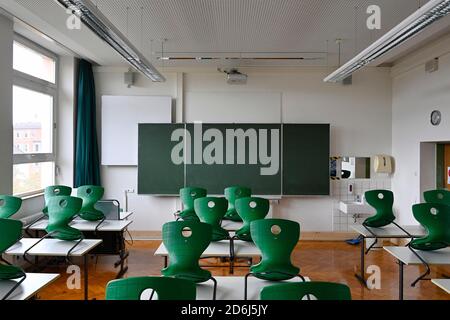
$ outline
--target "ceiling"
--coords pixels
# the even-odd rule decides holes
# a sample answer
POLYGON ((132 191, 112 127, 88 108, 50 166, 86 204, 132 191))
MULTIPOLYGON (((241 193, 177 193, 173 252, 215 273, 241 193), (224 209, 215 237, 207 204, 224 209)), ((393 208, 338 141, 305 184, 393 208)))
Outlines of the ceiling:
MULTIPOLYGON (((342 39, 341 50, 341 63, 347 61, 416 10, 425 0, 126 0, 92 0, 119 30, 157 66, 210 65, 223 66, 256 65, 335 66, 339 64, 337 38, 342 39), (368 17, 366 10, 369 5, 378 5, 381 9, 382 29, 370 31, 365 24, 368 17), (184 59, 164 61, 156 59, 162 54, 162 39, 167 39, 164 43, 164 56, 179 57, 184 59), (191 59, 196 57, 216 58, 207 60, 191 59), (224 59, 231 56, 235 59, 224 59)), ((85 27, 80 30, 70 30, 64 25, 68 15, 54 0, 0 0, 0 5, 20 19, 32 25, 79 55, 105 66, 121 66, 126 64, 119 55, 95 37, 93 33, 85 27)), ((387 59, 381 62, 391 62, 387 59)))

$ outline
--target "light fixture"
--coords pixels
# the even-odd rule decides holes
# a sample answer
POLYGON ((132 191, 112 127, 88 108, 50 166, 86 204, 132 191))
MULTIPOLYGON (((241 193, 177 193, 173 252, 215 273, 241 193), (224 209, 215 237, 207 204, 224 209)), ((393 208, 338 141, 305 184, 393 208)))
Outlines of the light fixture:
POLYGON ((72 10, 72 12, 80 18, 82 22, 92 30, 95 34, 106 42, 126 60, 131 65, 146 76, 156 82, 161 82, 165 81, 164 76, 158 72, 139 50, 134 47, 131 43, 89 0, 55 0, 66 8, 72 10))
POLYGON ((328 76, 323 80, 326 82, 339 82, 346 78, 357 70, 362 68, 369 64, 373 61, 407 40, 413 37, 433 23, 450 13, 450 0, 431 0, 379 39, 348 62, 328 76))

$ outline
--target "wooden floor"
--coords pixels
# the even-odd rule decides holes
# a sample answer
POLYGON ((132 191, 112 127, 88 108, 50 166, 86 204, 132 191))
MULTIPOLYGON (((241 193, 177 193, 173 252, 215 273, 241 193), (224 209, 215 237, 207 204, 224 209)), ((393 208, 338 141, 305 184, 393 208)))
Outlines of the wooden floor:
MULTIPOLYGON (((293 263, 300 267, 302 275, 307 276, 314 281, 329 281, 345 283, 351 287, 353 300, 375 300, 379 299, 386 300, 394 300, 398 298, 398 266, 393 258, 386 252, 380 249, 373 251, 366 256, 366 266, 373 265, 379 266, 381 270, 381 290, 369 290, 361 285, 354 276, 355 266, 359 265, 359 246, 354 246, 341 242, 313 242, 301 241, 293 253, 293 263)), ((129 270, 125 277, 138 276, 159 275, 163 264, 163 259, 152 255, 159 245, 161 241, 135 241, 133 245, 129 246, 130 256, 128 260, 129 270)), ((100 256, 97 261, 93 256, 90 263, 89 286, 89 299, 104 300, 106 283, 115 278, 115 271, 113 264, 117 257, 107 256, 100 256)), ((418 276, 423 269, 405 266, 405 299, 423 299, 450 300, 450 296, 429 281, 422 281, 414 288, 410 287, 410 283, 418 276)), ((40 292, 37 299, 50 300, 75 300, 83 298, 83 290, 69 290, 66 284, 67 280, 66 267, 48 267, 44 272, 58 272, 63 275, 53 284, 40 292)), ((446 272, 450 274, 450 270, 442 268, 433 268, 432 276, 440 278, 446 272)), ((210 268, 214 275, 219 276, 229 275, 227 268, 210 268)), ((245 275, 248 269, 244 268, 235 269, 235 275, 245 275)))

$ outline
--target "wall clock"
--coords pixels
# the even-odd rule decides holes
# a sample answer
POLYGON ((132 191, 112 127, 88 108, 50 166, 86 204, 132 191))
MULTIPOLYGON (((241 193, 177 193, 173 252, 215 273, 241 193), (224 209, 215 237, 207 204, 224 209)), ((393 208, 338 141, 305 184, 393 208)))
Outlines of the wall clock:
POLYGON ((434 110, 431 114, 431 124, 435 126, 439 125, 441 122, 441 112, 437 110, 434 110))

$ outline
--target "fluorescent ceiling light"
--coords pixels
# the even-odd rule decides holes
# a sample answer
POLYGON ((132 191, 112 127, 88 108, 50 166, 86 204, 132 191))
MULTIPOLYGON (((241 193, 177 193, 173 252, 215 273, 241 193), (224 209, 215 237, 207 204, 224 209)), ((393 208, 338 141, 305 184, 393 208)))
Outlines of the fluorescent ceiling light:
POLYGON ((355 71, 364 67, 373 61, 386 53, 419 33, 433 23, 450 13, 450 0, 431 0, 379 39, 355 57, 331 74, 324 79, 325 82, 338 82, 343 80, 349 76, 355 71))
POLYGON ((98 36, 110 45, 115 50, 131 65, 150 79, 156 82, 162 82, 166 80, 152 65, 131 43, 89 0, 54 0, 71 10, 98 36))

